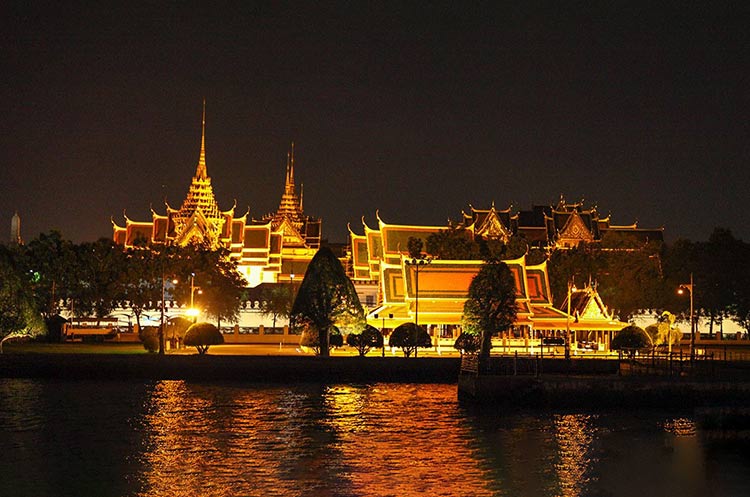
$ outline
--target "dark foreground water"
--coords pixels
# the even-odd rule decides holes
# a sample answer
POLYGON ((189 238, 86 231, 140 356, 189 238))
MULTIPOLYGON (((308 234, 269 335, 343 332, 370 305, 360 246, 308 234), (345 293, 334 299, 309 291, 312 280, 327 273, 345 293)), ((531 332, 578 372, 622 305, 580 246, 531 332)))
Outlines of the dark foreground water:
POLYGON ((456 386, 397 384, 318 386, 304 385, 200 384, 175 381, 144 383, 0 379, 0 496, 196 496, 636 496, 750 496, 750 450, 738 440, 717 442, 696 428, 693 413, 659 411, 511 412, 469 409, 456 402, 456 386))

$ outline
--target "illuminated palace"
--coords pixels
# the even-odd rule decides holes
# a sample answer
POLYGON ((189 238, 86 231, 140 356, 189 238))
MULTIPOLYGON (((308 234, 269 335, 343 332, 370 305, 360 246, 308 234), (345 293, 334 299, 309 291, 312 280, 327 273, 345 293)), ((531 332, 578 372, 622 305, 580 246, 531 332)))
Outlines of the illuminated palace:
POLYGON ((226 211, 220 209, 215 198, 206 166, 205 143, 205 109, 204 105, 202 124, 201 148, 197 167, 186 197, 179 208, 172 208, 166 201, 166 214, 159 214, 152 209, 152 219, 148 221, 134 221, 125 216, 124 227, 113 222, 113 239, 126 248, 135 246, 139 243, 187 245, 192 244, 204 245, 213 249, 224 248, 229 251, 229 257, 237 262, 239 271, 252 287, 265 283, 290 282, 294 277, 294 273, 303 274, 321 243, 321 219, 303 215, 303 196, 296 191, 294 175, 294 145, 287 157, 285 186, 279 206, 275 213, 264 216, 258 220, 249 218, 249 211, 239 217, 235 215, 236 204, 226 211))
MULTIPOLYGON (((427 327, 434 339, 454 339, 460 332, 461 317, 471 281, 484 263, 479 260, 449 260, 431 259, 427 253, 421 264, 408 256, 409 238, 421 239, 425 248, 428 236, 450 228, 445 226, 394 225, 385 222, 377 214, 378 228, 372 228, 363 220, 363 235, 350 230, 351 250, 351 276, 364 300, 374 304, 368 314, 369 323, 391 329, 405 322, 416 322, 427 327)), ((560 310, 553 306, 546 261, 540 264, 527 265, 525 255, 517 259, 503 261, 510 267, 516 284, 518 314, 514 329, 506 338, 529 346, 542 337, 560 336, 570 328, 574 342, 595 342, 600 349, 608 349, 612 334, 628 325, 615 319, 613 314, 602 301, 594 286, 588 285, 583 289, 572 288, 560 310)), ((636 225, 624 226, 611 225, 609 217, 600 219, 595 209, 584 209, 582 203, 569 204, 562 200, 556 207, 535 207, 531 210, 512 214, 510 209, 498 210, 493 206, 484 210, 471 208, 470 213, 463 213, 460 225, 469 236, 508 241, 512 235, 520 235, 532 245, 552 250, 573 247, 582 242, 598 242, 608 233, 614 232, 640 243, 662 239, 663 230, 641 230, 636 225)))

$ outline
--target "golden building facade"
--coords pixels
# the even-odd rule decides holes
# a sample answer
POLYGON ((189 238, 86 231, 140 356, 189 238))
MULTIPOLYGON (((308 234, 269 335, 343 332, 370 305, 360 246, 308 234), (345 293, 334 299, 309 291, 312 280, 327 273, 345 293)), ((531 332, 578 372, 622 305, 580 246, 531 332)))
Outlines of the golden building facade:
MULTIPOLYGON (((454 338, 461 332, 461 320, 471 281, 485 263, 480 260, 437 260, 425 253, 421 263, 408 256, 408 240, 412 237, 421 239, 426 247, 428 236, 450 228, 446 226, 397 225, 384 222, 377 214, 378 227, 373 229, 363 221, 363 234, 358 234, 350 229, 352 279, 360 289, 377 288, 377 304, 368 311, 368 321, 373 325, 390 329, 407 322, 416 322, 427 327, 431 335, 443 338, 454 338)), ((519 258, 504 261, 513 275, 516 285, 517 317, 512 336, 524 339, 538 339, 542 337, 559 336, 570 328, 575 341, 596 341, 606 350, 611 334, 628 325, 615 319, 602 302, 595 288, 589 286, 580 290, 572 288, 569 297, 573 304, 569 314, 553 306, 546 261, 531 266, 526 263, 526 255, 519 258)), ((509 236, 509 231, 497 228, 496 221, 501 221, 501 216, 492 212, 479 220, 481 230, 471 224, 467 229, 500 238, 509 236)))
POLYGON ((224 211, 218 205, 214 195, 211 179, 207 172, 205 146, 205 108, 204 104, 199 160, 186 197, 179 208, 174 208, 165 202, 165 213, 161 214, 152 209, 152 218, 148 221, 135 221, 125 215, 123 225, 112 221, 114 241, 126 248, 145 245, 173 244, 182 246, 195 244, 214 249, 225 248, 230 258, 237 263, 239 271, 252 288, 262 283, 275 283, 292 281, 295 274, 304 274, 307 266, 321 244, 322 220, 304 214, 301 194, 297 193, 294 177, 294 147, 287 157, 285 184, 278 210, 257 220, 249 217, 249 211, 240 216, 235 213, 236 204, 224 211))

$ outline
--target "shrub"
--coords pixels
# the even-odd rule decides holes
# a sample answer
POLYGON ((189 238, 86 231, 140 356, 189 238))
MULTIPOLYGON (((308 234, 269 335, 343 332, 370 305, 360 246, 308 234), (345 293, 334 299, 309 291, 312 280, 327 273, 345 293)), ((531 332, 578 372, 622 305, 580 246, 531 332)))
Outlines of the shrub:
MULTIPOLYGON (((307 321, 300 325, 302 331, 300 337, 300 346, 309 347, 313 349, 316 355, 321 355, 320 342, 320 334, 316 327, 307 321)), ((344 343, 343 336, 340 331, 336 326, 332 326, 328 338, 329 347, 342 347, 344 343)))
POLYGON ((453 347, 458 350, 462 353, 475 353, 479 351, 481 339, 480 335, 462 332, 456 340, 453 347))
POLYGON ((157 352, 159 348, 159 342, 158 327, 150 326, 139 328, 139 338, 141 341, 145 350, 151 353, 157 352))
POLYGON ((346 341, 348 345, 357 349, 360 356, 365 356, 371 348, 379 348, 383 347, 383 337, 380 331, 371 325, 367 325, 360 334, 348 334, 346 341))
POLYGON ((634 325, 630 325, 619 331, 612 340, 611 345, 611 350, 621 350, 627 354, 632 360, 635 354, 638 350, 650 348, 652 345, 651 340, 647 333, 641 328, 634 325))
POLYGON ((401 348, 405 357, 410 357, 412 353, 416 354, 418 347, 427 348, 432 347, 431 338, 424 328, 413 323, 404 323, 396 328, 391 334, 389 338, 389 346, 401 348))
POLYGON ((185 346, 195 346, 199 354, 205 354, 211 345, 219 345, 224 343, 223 336, 217 327, 212 323, 197 323, 190 326, 185 333, 184 342, 185 346))

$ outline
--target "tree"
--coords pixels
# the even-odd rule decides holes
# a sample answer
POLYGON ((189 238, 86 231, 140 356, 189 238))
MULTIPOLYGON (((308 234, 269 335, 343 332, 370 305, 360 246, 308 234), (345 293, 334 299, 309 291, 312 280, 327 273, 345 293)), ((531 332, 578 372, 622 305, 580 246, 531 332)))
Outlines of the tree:
POLYGON ((234 323, 238 321, 241 306, 247 283, 237 270, 237 263, 229 259, 227 251, 222 249, 218 251, 205 251, 201 252, 202 264, 202 270, 195 272, 196 278, 200 278, 202 291, 201 301, 207 314, 217 320, 217 325, 220 326, 222 320, 234 323))
POLYGON ((418 348, 432 348, 432 343, 431 338, 427 332, 423 327, 410 322, 411 323, 405 323, 395 328, 389 337, 389 346, 401 348, 405 357, 409 357, 416 352, 418 348))
POLYGON ((174 341, 178 341, 183 339, 187 330, 193 324, 191 320, 180 316, 169 319, 165 324, 165 338, 174 341))
POLYGON ((260 312, 264 317, 272 316, 273 328, 276 328, 276 324, 277 316, 287 320, 291 313, 293 301, 293 293, 292 289, 289 285, 280 284, 264 287, 261 292, 260 303, 260 312))
POLYGON ((122 248, 111 240, 106 238, 102 238, 93 243, 87 242, 75 246, 76 262, 78 278, 74 284, 73 305, 75 315, 82 316, 93 314, 99 318, 108 316, 118 302, 123 300, 124 292, 121 284, 122 280, 121 275, 124 271, 126 258, 122 248))
POLYGON ((651 340, 647 333, 641 328, 634 325, 630 325, 619 331, 612 340, 611 345, 611 350, 621 350, 626 353, 631 360, 634 358, 637 351, 650 348, 652 344, 651 340))
POLYGON ((477 244, 473 241, 472 233, 462 227, 458 227, 450 226, 449 228, 430 234, 427 239, 426 248, 427 252, 436 258, 446 260, 473 260, 479 258, 478 248, 477 244))
POLYGON ((331 344, 329 339, 333 327, 336 326, 349 333, 361 330, 365 325, 364 312, 353 284, 346 275, 340 262, 329 248, 323 246, 315 255, 309 265, 294 302, 290 320, 304 332, 317 334, 318 352, 321 356, 329 356, 331 344))
POLYGON ((140 320, 142 313, 154 303, 161 300, 161 294, 162 278, 157 256, 152 250, 144 248, 132 248, 125 253, 125 267, 121 277, 121 282, 123 293, 123 297, 133 312, 138 329, 142 328, 140 320))
POLYGON ((138 335, 140 340, 143 345, 144 349, 151 353, 159 352, 160 344, 160 338, 159 327, 153 326, 145 326, 138 329, 138 335))
POLYGON ((195 346, 199 354, 202 355, 206 353, 211 345, 219 345, 224 343, 224 337, 216 326, 210 323, 195 323, 189 327, 185 333, 184 342, 185 346, 195 346))
MULTIPOLYGON (((309 323, 305 323, 301 326, 300 341, 300 346, 312 348, 316 355, 321 355, 320 338, 320 334, 316 328, 309 326, 309 323)), ((328 350, 330 351, 331 348, 342 347, 344 343, 343 336, 338 327, 332 325, 328 337, 328 350)))
POLYGON ((36 304, 43 317, 47 320, 58 313, 58 302, 70 298, 80 276, 76 261, 75 246, 69 240, 64 240, 60 232, 51 230, 48 234, 41 234, 20 249, 25 269, 28 273, 34 275, 33 287, 33 294, 36 304))
POLYGON ((35 302, 30 291, 31 285, 28 274, 24 272, 23 268, 19 262, 19 254, 4 245, 0 245, 0 340, 8 335, 20 332, 27 327, 27 309, 34 306, 35 302))
POLYGON ((356 348, 360 356, 364 356, 369 352, 371 348, 382 348, 384 343, 382 333, 376 328, 368 324, 360 334, 352 333, 347 336, 346 341, 349 346, 356 348))
POLYGON ((492 335, 509 329, 515 321, 517 313, 515 280, 509 268, 505 263, 495 260, 490 260, 484 264, 469 286, 469 297, 464 306, 463 317, 464 327, 468 332, 480 335, 480 356, 489 357, 492 335))
POLYGON ((655 244, 639 245, 634 246, 632 238, 613 235, 607 235, 606 246, 593 243, 582 243, 576 247, 565 250, 557 250, 552 253, 549 266, 550 284, 556 305, 561 306, 567 294, 567 286, 570 281, 580 282, 593 281, 597 282, 597 288, 604 301, 614 309, 620 320, 626 320, 635 313, 643 309, 658 308, 664 307, 664 286, 661 263, 660 246, 655 244))

